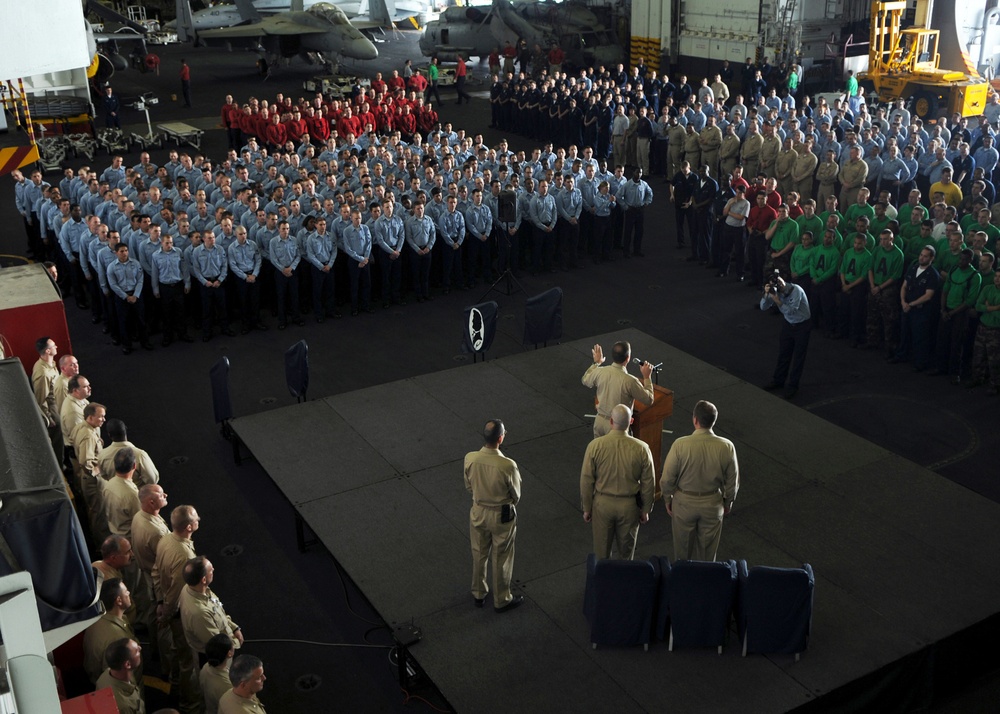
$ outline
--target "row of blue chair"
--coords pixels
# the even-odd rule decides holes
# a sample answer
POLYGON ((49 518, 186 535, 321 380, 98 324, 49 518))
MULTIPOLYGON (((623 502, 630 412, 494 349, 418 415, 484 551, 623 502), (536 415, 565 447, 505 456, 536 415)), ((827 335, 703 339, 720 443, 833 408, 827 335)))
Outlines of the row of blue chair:
POLYGON ((749 653, 773 653, 794 654, 796 661, 807 646, 811 625, 815 578, 811 565, 805 564, 800 568, 748 567, 745 560, 716 562, 682 561, 671 564, 668 558, 654 556, 647 561, 599 560, 592 554, 588 556, 584 611, 590 625, 592 646, 626 646, 642 644, 646 650, 653 639, 666 640, 671 651, 676 647, 717 647, 720 655, 735 615, 744 657, 749 653))

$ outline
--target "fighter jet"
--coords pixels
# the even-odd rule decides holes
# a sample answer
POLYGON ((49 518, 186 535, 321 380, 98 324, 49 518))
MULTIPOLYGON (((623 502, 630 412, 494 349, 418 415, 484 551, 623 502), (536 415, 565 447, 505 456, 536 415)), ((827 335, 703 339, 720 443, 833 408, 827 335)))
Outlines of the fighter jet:
MULTIPOLYGON (((354 26, 362 30, 385 27, 408 20, 419 22, 424 15, 429 12, 430 4, 425 0, 378 0, 371 2, 367 0, 334 0, 333 4, 341 8, 354 26)), ((192 12, 192 25, 195 31, 199 33, 207 30, 235 26, 245 21, 237 5, 225 3, 192 12)), ((253 7, 262 16, 278 14, 291 10, 291 0, 252 0, 253 7)), ((300 10, 307 10, 322 0, 304 0, 300 10)), ((165 24, 165 29, 176 31, 177 21, 173 20, 165 24)))
POLYGON ((556 43, 565 51, 568 64, 579 67, 595 64, 613 65, 625 61, 625 53, 614 32, 602 25, 595 14, 580 2, 546 2, 493 0, 492 7, 448 7, 435 22, 428 22, 420 40, 421 52, 427 56, 436 56, 445 61, 454 59, 456 53, 485 57, 496 47, 502 48, 508 40, 514 46, 522 37, 532 49, 536 43, 546 49, 556 43))
POLYGON ((316 3, 307 10, 298 10, 263 18, 248 0, 236 0, 236 5, 247 24, 199 32, 194 28, 188 0, 178 0, 178 38, 183 41, 190 39, 199 44, 248 47, 275 57, 288 58, 303 56, 310 63, 316 54, 328 63, 332 58, 341 57, 363 60, 374 59, 379 55, 375 45, 351 24, 341 9, 327 2, 316 3))

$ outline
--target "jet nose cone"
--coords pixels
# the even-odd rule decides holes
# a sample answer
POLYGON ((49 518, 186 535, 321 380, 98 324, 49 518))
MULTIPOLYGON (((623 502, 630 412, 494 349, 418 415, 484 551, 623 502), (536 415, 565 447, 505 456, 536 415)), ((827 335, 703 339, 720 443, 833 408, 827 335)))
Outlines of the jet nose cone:
POLYGON ((361 60, 372 60, 378 58, 378 51, 374 43, 363 36, 352 41, 349 46, 347 54, 353 58, 361 60))

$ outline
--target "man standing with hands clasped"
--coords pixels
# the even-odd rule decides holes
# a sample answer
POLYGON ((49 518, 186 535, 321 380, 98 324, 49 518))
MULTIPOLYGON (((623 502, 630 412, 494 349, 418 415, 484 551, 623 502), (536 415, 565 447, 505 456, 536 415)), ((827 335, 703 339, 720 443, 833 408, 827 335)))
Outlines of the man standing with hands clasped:
POLYGON ((466 489, 472 494, 473 503, 470 512, 470 532, 473 561, 472 593, 475 607, 482 608, 489 590, 486 579, 488 558, 492 555, 495 613, 505 613, 521 605, 525 599, 523 595, 513 596, 510 590, 513 566, 517 516, 515 508, 520 499, 521 479, 516 462, 501 454, 500 447, 506 434, 503 422, 499 419, 492 419, 486 423, 483 430, 484 446, 478 451, 470 452, 465 456, 464 477, 466 489))
POLYGON ((611 429, 611 409, 618 404, 624 404, 632 409, 635 399, 646 405, 653 404, 654 394, 651 380, 652 366, 649 362, 644 362, 640 368, 643 379, 639 380, 627 372, 627 366, 631 358, 630 344, 626 341, 618 341, 613 347, 612 355, 613 363, 603 368, 604 357, 601 345, 595 345, 592 351, 593 363, 582 377, 582 383, 589 388, 597 388, 597 411, 593 431, 595 439, 608 434, 611 429))
POLYGON ((648 522, 654 499, 655 482, 653 459, 648 445, 628 434, 627 430, 632 420, 632 410, 624 404, 618 404, 611 410, 611 432, 590 442, 585 454, 581 471, 580 483, 583 520, 593 524, 594 552, 598 558, 605 559, 611 556, 612 543, 616 544, 617 558, 633 559, 639 524, 648 522))
POLYGON ((665 460, 660 483, 667 511, 671 517, 675 560, 715 561, 720 540, 723 518, 729 514, 739 488, 739 469, 734 444, 729 440, 715 435, 713 428, 719 413, 714 404, 702 400, 695 405, 692 416, 694 434, 676 439, 665 460))

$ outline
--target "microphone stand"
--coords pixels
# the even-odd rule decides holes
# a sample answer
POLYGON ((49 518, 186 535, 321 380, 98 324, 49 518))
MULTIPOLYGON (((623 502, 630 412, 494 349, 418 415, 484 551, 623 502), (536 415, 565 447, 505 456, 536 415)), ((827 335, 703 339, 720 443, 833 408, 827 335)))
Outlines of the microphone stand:
MULTIPOLYGON (((505 286, 504 295, 509 296, 515 293, 513 285, 516 285, 518 291, 528 294, 524 288, 513 274, 510 268, 511 264, 511 243, 509 233, 509 228, 510 222, 502 222, 503 229, 502 234, 506 244, 506 268, 501 274, 484 293, 481 297, 478 302, 480 302, 496 288, 503 281, 505 281, 505 286)), ((500 247, 499 240, 498 247, 500 247)))

